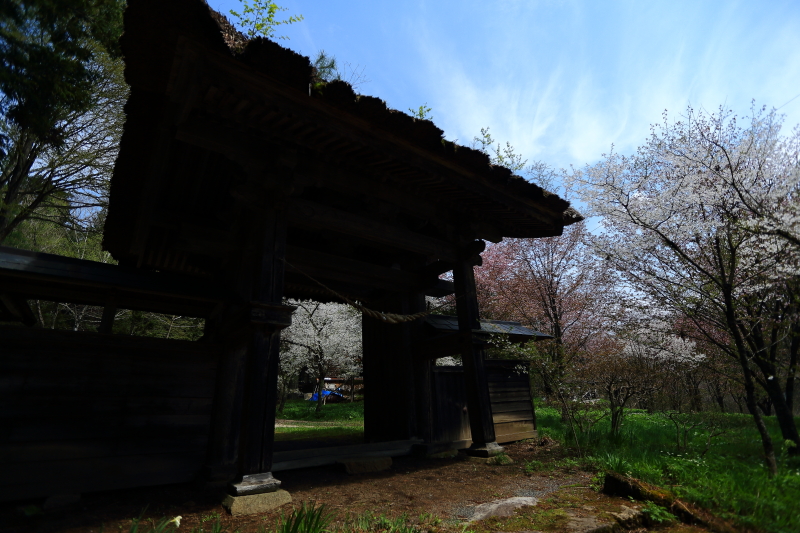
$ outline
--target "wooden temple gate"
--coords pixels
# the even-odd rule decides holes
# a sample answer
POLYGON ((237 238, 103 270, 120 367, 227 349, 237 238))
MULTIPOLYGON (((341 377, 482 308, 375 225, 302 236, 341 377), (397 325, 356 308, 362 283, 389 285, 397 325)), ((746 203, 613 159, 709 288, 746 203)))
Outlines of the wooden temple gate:
MULTIPOLYGON (((496 441, 482 342, 474 334, 480 327, 473 266, 480 264, 485 241, 499 242, 503 237, 541 237, 559 235, 564 226, 582 219, 567 202, 500 167, 491 166, 486 154, 446 141, 436 125, 387 108, 381 99, 356 95, 346 82, 318 83, 308 59, 267 40, 256 39, 239 49, 233 29, 201 0, 129 0, 122 43, 131 95, 126 106, 127 119, 113 179, 103 245, 127 272, 142 274, 135 284, 145 291, 168 276, 180 280, 186 290, 150 299, 163 308, 177 298, 213 291, 192 314, 206 318, 206 332, 197 353, 216 353, 213 400, 207 410, 208 430, 202 462, 192 475, 230 485, 235 494, 274 490, 279 482, 271 478, 279 336, 290 323, 293 308, 284 304, 284 297, 339 301, 332 291, 380 312, 411 315, 425 310, 425 296, 455 294, 459 331, 445 339, 425 340, 420 320, 396 324, 365 316, 363 323, 363 367, 369 398, 365 405, 365 437, 370 443, 415 438, 433 440, 432 367, 441 347, 461 353, 473 454, 489 456, 501 450, 496 441), (445 272, 452 272, 452 283, 438 279, 445 272)), ((120 288, 97 293, 108 310, 120 306, 120 288)), ((3 285, 9 300, 19 304, 36 291, 3 285)), ((165 482, 156 478, 131 480, 128 486, 165 482)), ((0 281, 10 279, 0 264, 0 281)))

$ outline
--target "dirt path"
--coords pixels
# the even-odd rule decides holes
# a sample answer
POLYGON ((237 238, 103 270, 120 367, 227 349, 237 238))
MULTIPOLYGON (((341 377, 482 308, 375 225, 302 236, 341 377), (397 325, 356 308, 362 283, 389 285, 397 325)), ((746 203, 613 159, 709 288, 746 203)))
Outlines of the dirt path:
MULTIPOLYGON (((545 530, 578 532, 565 517, 595 516, 605 511, 616 511, 628 501, 599 494, 588 487, 593 475, 586 472, 557 470, 525 474, 524 463, 534 458, 546 464, 561 458, 561 450, 556 446, 539 446, 532 443, 519 443, 507 446, 507 453, 516 463, 505 466, 478 464, 457 458, 444 459, 396 458, 390 471, 348 477, 341 465, 281 472, 277 476, 293 497, 292 506, 299 506, 300 502, 323 504, 335 515, 335 521, 342 524, 347 518, 367 512, 394 518, 404 513, 412 522, 419 523, 421 514, 426 528, 437 531, 462 531, 462 526, 477 505, 495 500, 517 496, 533 496, 540 499, 541 512, 549 512, 553 522, 545 530)), ((221 508, 219 494, 187 484, 162 487, 88 494, 72 508, 35 516, 24 516, 20 509, 40 502, 0 506, 0 532, 87 533, 129 531, 132 518, 138 516, 146 506, 146 517, 182 516, 180 531, 190 532, 193 528, 203 526, 207 532, 211 523, 218 515, 227 531, 256 532, 263 524, 268 532, 281 512, 245 517, 231 517, 221 508)), ((513 521, 471 524, 469 528, 478 531, 515 531, 513 521)), ((702 531, 698 529, 671 529, 670 531, 702 531)))

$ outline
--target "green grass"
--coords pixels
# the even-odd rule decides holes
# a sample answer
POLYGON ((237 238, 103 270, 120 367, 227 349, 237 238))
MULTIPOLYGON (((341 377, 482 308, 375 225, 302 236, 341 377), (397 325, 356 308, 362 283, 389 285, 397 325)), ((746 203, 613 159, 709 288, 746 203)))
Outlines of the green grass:
POLYGON ((307 439, 327 439, 364 436, 363 425, 358 426, 327 426, 323 427, 311 426, 285 427, 277 427, 275 430, 275 441, 283 441, 307 439))
MULTIPOLYGON (((765 418, 779 453, 780 474, 771 480, 764 464, 760 439, 750 416, 737 414, 709 414, 687 415, 680 422, 680 435, 676 435, 676 426, 662 414, 650 415, 639 411, 629 413, 618 435, 611 437, 608 422, 604 420, 587 433, 580 435, 578 441, 587 462, 634 477, 672 491, 677 496, 707 508, 724 518, 731 519, 742 525, 776 533, 795 533, 800 531, 800 515, 797 511, 800 498, 800 458, 789 458, 773 417, 765 418), (690 426, 706 420, 725 430, 724 434, 713 438, 708 446, 708 425, 690 426)), ((548 435, 570 447, 577 447, 568 425, 562 424, 558 410, 541 406, 536 413, 541 435, 548 435)), ((536 470, 539 465, 531 465, 530 470, 536 470)))
MULTIPOLYGON (((328 530, 328 527, 331 521, 331 516, 326 510, 324 505, 317 507, 313 502, 308 505, 303 501, 301 508, 295 510, 287 517, 282 514, 275 530, 276 533, 322 533, 328 530)), ((266 533, 266 529, 262 526, 259 533, 266 533)))
POLYGON ((324 405, 320 413, 316 413, 316 403, 302 400, 293 400, 286 403, 283 413, 276 414, 278 419, 291 421, 292 427, 276 427, 275 436, 277 441, 342 438, 363 436, 364 427, 363 402, 331 404, 324 405))
POLYGON ((300 400, 288 400, 282 413, 277 413, 276 418, 281 419, 303 421, 350 421, 355 422, 364 420, 364 405, 363 401, 355 402, 351 403, 347 402, 324 405, 320 413, 316 413, 316 402, 300 400))
POLYGON ((425 530, 409 523, 408 515, 403 514, 395 518, 386 517, 384 514, 376 515, 370 512, 366 512, 362 514, 347 520, 344 527, 339 530, 343 532, 364 533, 378 532, 385 533, 421 533, 425 530))

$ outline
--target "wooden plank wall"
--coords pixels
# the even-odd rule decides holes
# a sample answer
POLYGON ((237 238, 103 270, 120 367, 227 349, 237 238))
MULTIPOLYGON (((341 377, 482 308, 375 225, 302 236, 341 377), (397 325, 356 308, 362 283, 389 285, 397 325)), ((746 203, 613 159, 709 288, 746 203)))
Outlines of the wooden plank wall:
POLYGON ((0 500, 12 500, 61 494, 192 481, 205 464, 216 371, 220 350, 218 346, 191 342, 14 327, 0 327, 0 471, 0 500))
MULTIPOLYGON (((535 437, 536 433, 528 373, 517 373, 518 365, 526 363, 519 361, 486 360, 485 365, 493 415, 493 419, 497 442, 504 443, 535 437)), ((470 440, 471 436, 462 367, 434 367, 433 377, 434 397, 434 442, 456 442, 470 440)))
POLYGON ((496 439, 499 444, 536 437, 536 431, 529 377, 527 370, 527 362, 517 361, 487 360, 485 364, 490 395, 496 439), (524 367, 527 371, 519 372, 520 365, 524 367))
POLYGON ((437 443, 444 442, 455 442, 471 440, 471 432, 467 406, 466 391, 462 367, 448 367, 436 366, 433 370, 433 377, 432 381, 433 391, 432 399, 433 405, 433 442, 437 443))

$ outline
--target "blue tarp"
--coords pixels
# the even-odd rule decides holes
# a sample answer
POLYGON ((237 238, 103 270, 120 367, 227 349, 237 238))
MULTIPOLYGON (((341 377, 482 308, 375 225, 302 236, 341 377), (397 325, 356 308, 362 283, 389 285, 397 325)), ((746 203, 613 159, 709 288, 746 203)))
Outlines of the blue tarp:
MULTIPOLYGON (((323 392, 323 398, 332 394, 339 397, 343 398, 345 397, 341 394, 337 392, 325 390, 323 392)), ((318 394, 314 393, 308 401, 317 401, 318 399, 318 394)))

